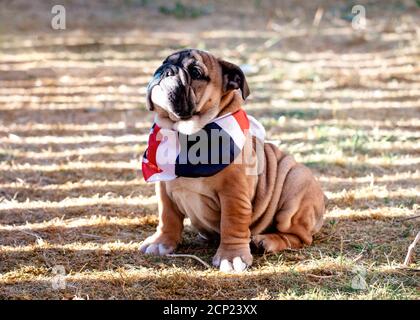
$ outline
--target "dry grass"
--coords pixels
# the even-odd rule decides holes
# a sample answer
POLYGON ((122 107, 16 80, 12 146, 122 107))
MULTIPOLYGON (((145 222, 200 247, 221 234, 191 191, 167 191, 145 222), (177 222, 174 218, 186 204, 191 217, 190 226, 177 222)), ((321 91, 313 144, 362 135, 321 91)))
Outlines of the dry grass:
MULTIPOLYGON (((318 3, 285 4, 273 11, 273 0, 207 6, 194 0, 195 6, 205 8, 191 13, 207 14, 196 19, 177 19, 158 10, 166 2, 132 1, 111 1, 101 6, 98 2, 66 1, 68 31, 49 31, 50 8, 47 1, 15 1, 0 5, 0 215, 0 298, 5 299, 168 299, 419 299, 419 247, 409 268, 402 267, 407 248, 420 228, 419 208, 420 156, 420 69, 419 10, 413 1, 366 3, 369 22, 367 32, 354 32, 349 22, 340 17, 352 7, 348 2, 322 1, 325 13, 318 27, 312 25, 318 3), (245 108, 265 125, 270 140, 281 141, 281 147, 312 168, 330 198, 326 223, 313 246, 276 255, 255 254, 254 266, 243 275, 224 275, 187 257, 152 257, 140 255, 137 249, 141 241, 154 230, 157 220, 153 186, 142 181, 138 159, 144 148, 152 116, 144 107, 145 88, 151 73, 169 52, 185 46, 203 48, 247 67, 252 96, 245 108), (52 290, 53 267, 63 265, 67 274, 67 289, 52 290), (352 284, 360 273, 366 281, 366 288, 358 290, 352 284)), ((218 245, 198 243, 194 230, 187 224, 184 241, 177 252, 195 255, 209 263, 218 245)))

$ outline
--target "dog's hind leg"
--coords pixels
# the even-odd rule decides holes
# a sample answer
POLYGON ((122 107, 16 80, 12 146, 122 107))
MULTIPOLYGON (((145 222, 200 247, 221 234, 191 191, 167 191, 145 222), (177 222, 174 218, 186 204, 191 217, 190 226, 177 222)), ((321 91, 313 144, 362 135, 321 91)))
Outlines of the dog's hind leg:
POLYGON ((274 222, 275 231, 270 233, 255 235, 252 240, 256 246, 265 250, 265 252, 274 253, 287 249, 297 249, 301 248, 305 245, 310 245, 313 240, 313 234, 318 231, 322 224, 322 216, 320 217, 315 206, 311 205, 301 205, 308 202, 302 201, 298 206, 294 201, 286 205, 284 209, 279 211, 274 222))
MULTIPOLYGON (((273 219, 269 227, 262 231, 254 229, 253 243, 258 247, 262 248, 267 252, 275 253, 289 248, 293 249, 297 249, 312 243, 314 234, 320 230, 323 222, 323 217, 325 210, 324 195, 318 182, 317 182, 309 169, 303 165, 294 163, 291 167, 286 160, 290 161, 290 157, 285 157, 280 160, 278 167, 277 177, 285 176, 285 179, 276 179, 275 191, 281 190, 279 197, 270 198, 277 206, 274 213, 273 219)), ((279 192, 273 192, 273 194, 279 194, 279 192)))

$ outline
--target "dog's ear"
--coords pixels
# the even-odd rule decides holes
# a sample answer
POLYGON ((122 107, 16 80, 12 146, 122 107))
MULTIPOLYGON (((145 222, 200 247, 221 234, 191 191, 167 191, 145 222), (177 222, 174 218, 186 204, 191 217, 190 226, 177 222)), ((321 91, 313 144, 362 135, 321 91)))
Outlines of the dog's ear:
POLYGON ((225 92, 237 89, 241 89, 243 101, 249 96, 250 92, 245 76, 243 72, 240 67, 232 63, 223 60, 219 60, 219 64, 220 64, 222 69, 223 83, 223 91, 225 92))

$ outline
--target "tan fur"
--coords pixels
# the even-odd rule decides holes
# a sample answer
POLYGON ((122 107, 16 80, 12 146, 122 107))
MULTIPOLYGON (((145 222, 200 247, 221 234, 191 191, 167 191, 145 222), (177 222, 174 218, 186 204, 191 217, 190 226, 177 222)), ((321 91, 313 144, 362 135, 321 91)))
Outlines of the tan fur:
MULTIPOLYGON (((276 252, 288 248, 298 248, 312 243, 313 235, 321 228, 325 209, 323 192, 309 169, 303 165, 296 163, 292 156, 285 154, 272 144, 267 143, 263 146, 264 156, 259 159, 264 169, 261 175, 247 175, 245 164, 232 164, 214 176, 202 178, 188 178, 180 177, 172 181, 159 183, 156 189, 159 201, 159 224, 157 232, 145 241, 143 247, 153 244, 164 246, 166 253, 174 250, 181 239, 184 217, 190 218, 192 225, 202 234, 208 237, 220 234, 220 244, 214 259, 214 264, 218 266, 223 259, 232 262, 235 257, 239 257, 249 266, 252 262, 250 247, 250 241, 270 252, 276 252)), ((223 91, 222 72, 217 59, 207 53, 195 51, 206 65, 211 81, 211 91, 207 86, 200 92, 195 92, 197 96, 204 97, 205 101, 197 101, 204 111, 198 117, 203 117, 217 108, 217 116, 240 109, 243 101, 238 90, 223 91)), ((176 122, 168 125, 179 126, 176 122)))

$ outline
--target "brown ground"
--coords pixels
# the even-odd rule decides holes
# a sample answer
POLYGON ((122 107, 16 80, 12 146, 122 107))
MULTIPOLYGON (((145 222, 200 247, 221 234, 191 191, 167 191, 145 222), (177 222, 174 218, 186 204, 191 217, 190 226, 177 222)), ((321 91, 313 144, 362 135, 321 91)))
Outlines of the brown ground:
MULTIPOLYGON (((0 2, 0 299, 68 299, 77 298, 122 299, 179 298, 338 299, 419 299, 419 245, 409 268, 401 268, 407 248, 420 229, 419 209, 420 155, 420 12, 414 1, 370 1, 365 3, 368 20, 366 31, 355 31, 344 17, 351 12, 352 3, 333 1, 286 1, 279 5, 274 1, 232 1, 228 4, 209 5, 204 1, 181 1, 188 6, 168 14, 175 1, 109 1, 104 6, 98 1, 63 1, 67 11, 67 31, 52 31, 49 26, 51 5, 46 1, 17 1, 0 2), (199 47, 242 65, 247 72, 252 95, 245 109, 265 124, 269 140, 281 140, 282 146, 315 171, 330 199, 326 223, 313 246, 297 251, 287 251, 278 255, 256 255, 254 266, 243 275, 224 275, 189 258, 172 257, 162 258, 141 256, 137 250, 140 242, 156 227, 156 207, 153 188, 142 181, 138 159, 144 148, 152 117, 145 109, 145 88, 152 72, 169 52, 184 47, 199 47), (53 290, 54 268, 57 264, 65 267, 67 289, 53 290), (366 289, 359 290, 353 285, 359 274, 366 282, 366 289), (318 8, 325 10, 318 26, 312 22, 318 8), (199 18, 188 18, 198 11, 199 18)), ((187 227, 186 237, 178 252, 196 255, 209 263, 217 247, 196 243, 194 231, 187 227)))

